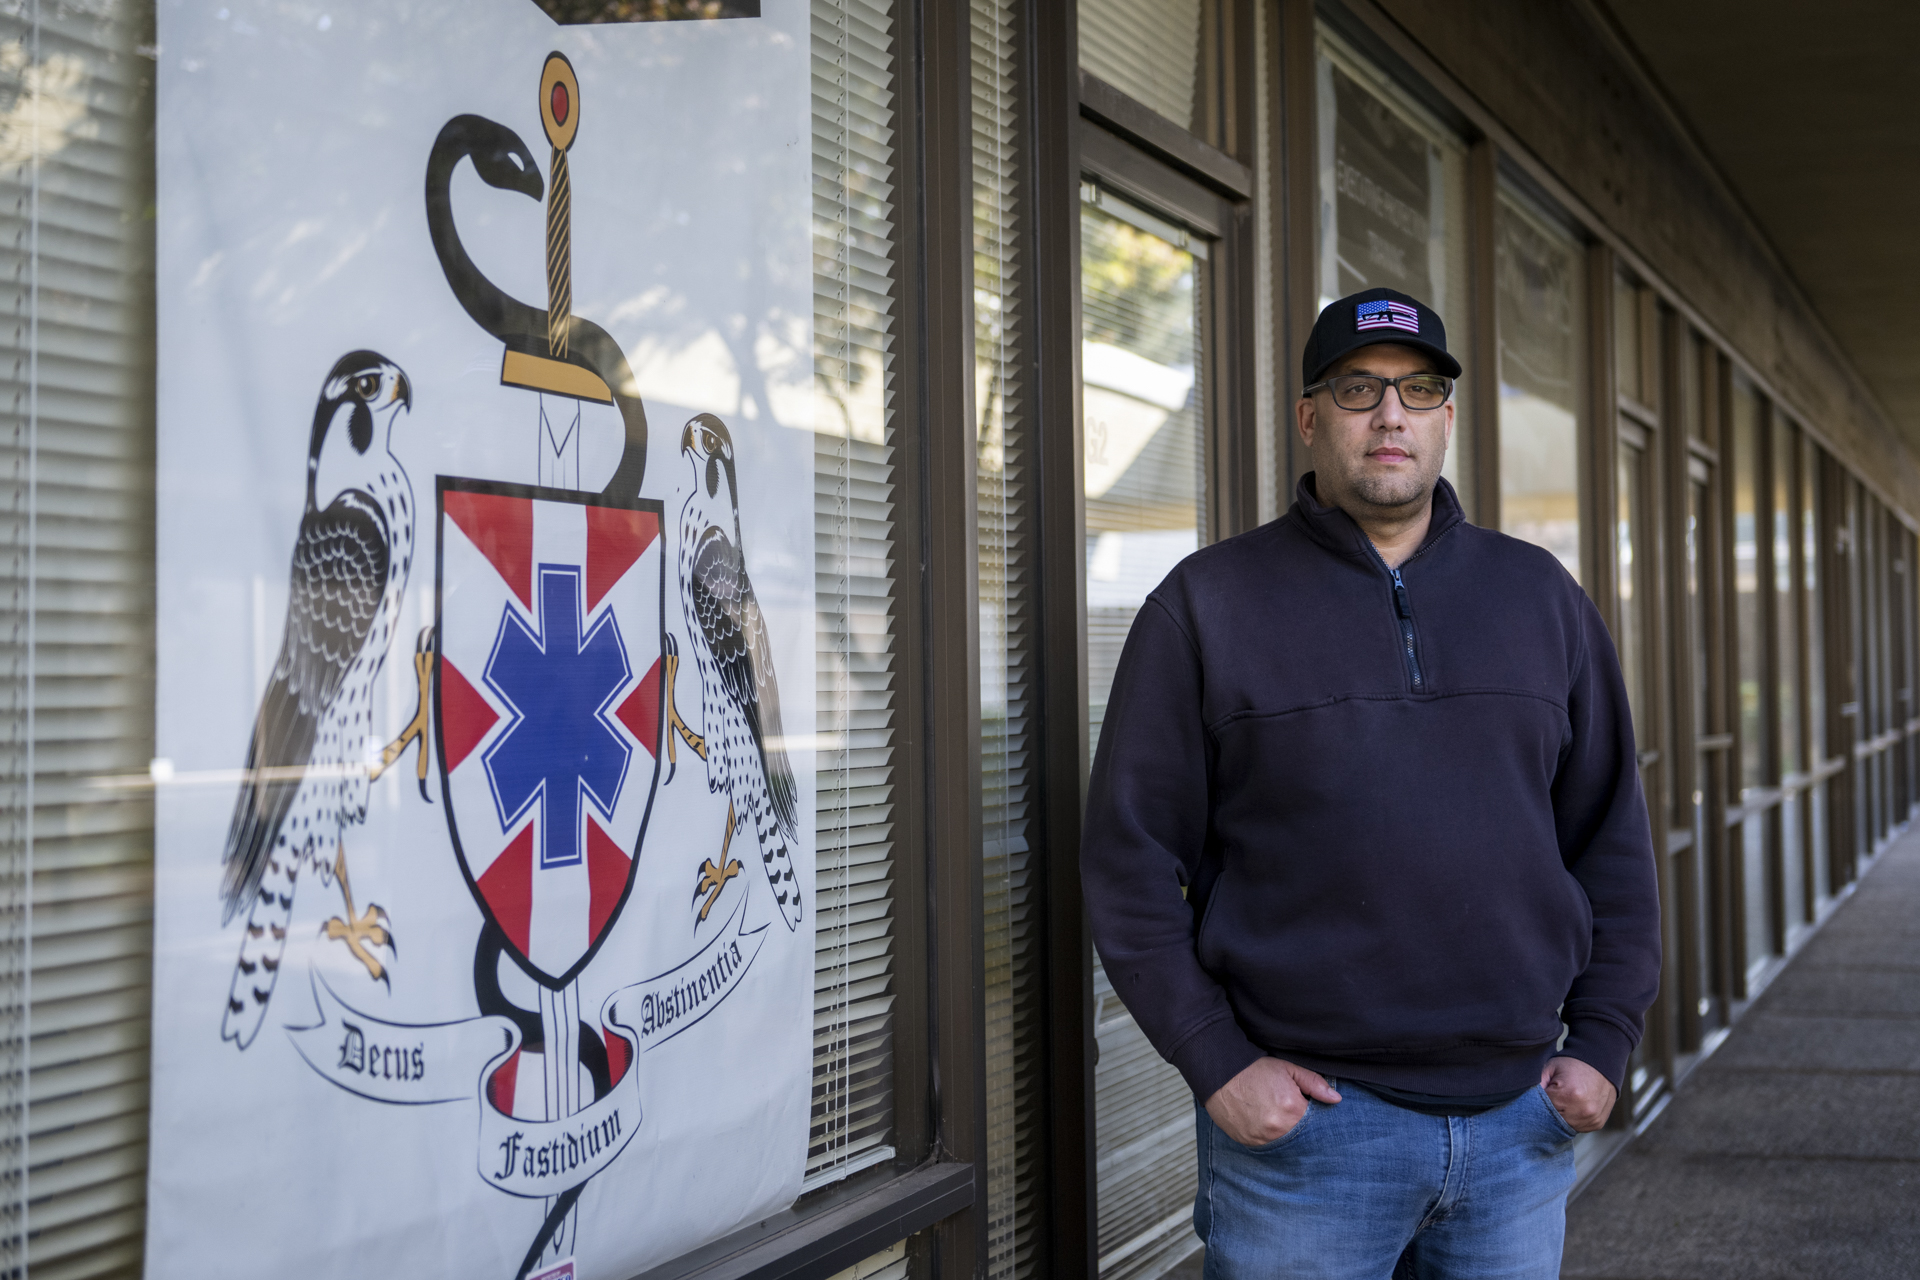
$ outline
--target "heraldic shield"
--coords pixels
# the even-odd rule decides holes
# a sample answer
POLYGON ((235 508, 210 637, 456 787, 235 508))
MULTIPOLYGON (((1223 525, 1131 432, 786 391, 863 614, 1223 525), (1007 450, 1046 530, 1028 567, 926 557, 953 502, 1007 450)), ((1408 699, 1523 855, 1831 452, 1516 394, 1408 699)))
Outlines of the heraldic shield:
POLYGON ((525 970, 550 989, 566 987, 590 961, 627 901, 659 778, 664 585, 661 502, 442 476, 439 480, 433 713, 447 818, 459 864, 481 908, 525 970))

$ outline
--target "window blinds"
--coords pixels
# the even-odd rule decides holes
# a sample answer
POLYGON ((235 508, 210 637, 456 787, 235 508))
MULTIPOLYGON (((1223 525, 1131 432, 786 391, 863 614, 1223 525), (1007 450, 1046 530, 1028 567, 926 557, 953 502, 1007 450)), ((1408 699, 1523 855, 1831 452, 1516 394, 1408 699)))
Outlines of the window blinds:
POLYGON ((1026 429, 1017 355, 1022 295, 1018 253, 1018 113, 1016 0, 971 0, 971 76, 980 663, 987 1144, 987 1274, 997 1279, 1033 1275, 1042 1177, 1039 1019, 1035 875, 1028 833, 1032 644, 1026 429))
POLYGON ((73 0, 0 6, 0 306, 12 319, 0 358, 0 587, 6 724, 0 762, 0 1138, 0 1272, 43 1279, 139 1274, 144 1207, 151 931, 152 793, 141 786, 152 745, 152 62, 136 48, 151 38, 151 5, 137 0, 73 0))
POLYGON ((1202 0, 1082 0, 1079 9, 1079 62, 1082 68, 1184 128, 1192 128, 1196 117, 1202 26, 1206 12, 1202 0))
POLYGON ((893 597, 894 476, 889 426, 893 291, 891 252, 894 122, 890 0, 812 0, 812 140, 816 398, 815 497, 818 746, 815 1025, 813 1116, 807 1167, 809 1189, 892 1157, 892 891, 895 680, 893 597))

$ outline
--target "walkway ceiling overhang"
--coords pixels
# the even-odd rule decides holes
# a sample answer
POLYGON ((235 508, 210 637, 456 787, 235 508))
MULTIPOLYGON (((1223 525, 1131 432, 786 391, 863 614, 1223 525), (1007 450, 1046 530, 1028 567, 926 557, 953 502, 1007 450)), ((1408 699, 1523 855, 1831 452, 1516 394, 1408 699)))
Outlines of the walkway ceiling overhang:
POLYGON ((1920 99, 1913 90, 1920 50, 1920 5, 1906 0, 1680 0, 1602 0, 1705 152, 1753 217, 1850 361, 1915 448, 1920 450, 1920 99))

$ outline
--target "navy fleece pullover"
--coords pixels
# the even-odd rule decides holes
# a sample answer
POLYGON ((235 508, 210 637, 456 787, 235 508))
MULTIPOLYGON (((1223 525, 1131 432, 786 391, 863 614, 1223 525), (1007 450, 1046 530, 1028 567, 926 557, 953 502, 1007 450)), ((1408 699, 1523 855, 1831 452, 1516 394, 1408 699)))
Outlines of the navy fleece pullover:
POLYGON ((1135 620, 1116 673, 1093 768, 1081 862, 1094 939, 1114 987, 1147 1035, 1202 1101, 1264 1053, 1363 1083, 1440 1096, 1490 1095, 1529 1088, 1567 1025, 1563 1054, 1588 1062, 1618 1086, 1657 986, 1661 958, 1655 865, 1625 690, 1613 644, 1592 602, 1546 550, 1466 523, 1450 485, 1438 484, 1429 536, 1394 576, 1350 516, 1318 503, 1308 475, 1286 517, 1191 555, 1151 594, 1135 620))

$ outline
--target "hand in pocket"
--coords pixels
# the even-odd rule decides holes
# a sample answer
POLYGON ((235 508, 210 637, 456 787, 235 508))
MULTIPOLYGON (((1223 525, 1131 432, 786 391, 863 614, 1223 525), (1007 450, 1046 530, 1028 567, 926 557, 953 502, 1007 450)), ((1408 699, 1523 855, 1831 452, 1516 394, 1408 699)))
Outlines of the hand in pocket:
POLYGON ((1569 1126, 1580 1132, 1597 1131, 1605 1125, 1617 1100, 1617 1090, 1601 1073, 1585 1062, 1568 1057, 1555 1057, 1543 1070, 1540 1082, 1552 1104, 1569 1126))

